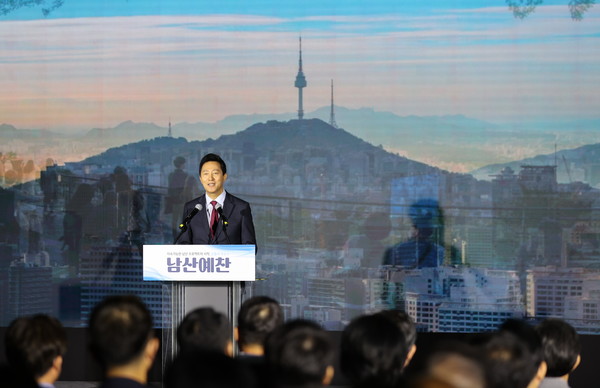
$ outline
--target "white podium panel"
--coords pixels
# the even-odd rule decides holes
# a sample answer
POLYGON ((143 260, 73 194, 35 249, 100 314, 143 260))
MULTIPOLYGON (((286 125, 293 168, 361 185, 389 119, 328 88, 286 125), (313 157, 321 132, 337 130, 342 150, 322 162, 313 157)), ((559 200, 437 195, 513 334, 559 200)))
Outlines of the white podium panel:
POLYGON ((143 281, 255 281, 255 245, 145 245, 143 253, 143 281))

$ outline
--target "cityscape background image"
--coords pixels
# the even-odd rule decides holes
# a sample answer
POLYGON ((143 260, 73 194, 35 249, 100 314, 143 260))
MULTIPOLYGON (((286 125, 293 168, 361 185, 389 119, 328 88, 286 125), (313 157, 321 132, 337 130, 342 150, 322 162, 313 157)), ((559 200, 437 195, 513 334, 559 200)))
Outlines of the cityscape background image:
POLYGON ((355 316, 388 308, 406 309, 422 332, 475 332, 491 330, 509 317, 537 320, 552 317, 566 318, 580 333, 595 334, 600 330, 600 119, 598 112, 600 13, 593 1, 402 1, 263 2, 107 1, 41 0, 0 4, 0 88, 0 325, 5 326, 17 316, 35 313, 55 314, 66 326, 84 327, 92 307, 108 293, 136 293, 150 305, 158 328, 170 326, 170 285, 142 281, 141 247, 145 244, 171 244, 184 202, 202 194, 197 174, 199 159, 208 152, 219 153, 228 165, 227 191, 251 202, 258 240, 257 277, 244 296, 269 295, 282 303, 287 317, 314 319, 330 330, 339 330, 355 316), (178 183, 169 185, 169 176, 178 168, 178 183))

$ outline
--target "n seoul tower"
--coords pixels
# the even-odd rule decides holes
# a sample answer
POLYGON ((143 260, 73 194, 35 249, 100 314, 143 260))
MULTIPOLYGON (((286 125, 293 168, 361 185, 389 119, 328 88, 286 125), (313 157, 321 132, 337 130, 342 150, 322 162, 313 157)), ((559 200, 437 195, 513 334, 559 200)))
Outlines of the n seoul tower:
POLYGON ((302 56, 301 41, 301 37, 299 37, 299 68, 298 73, 296 77, 295 83, 295 87, 298 88, 298 97, 299 95, 298 104, 298 119, 302 121, 304 113, 303 110, 303 93, 302 89, 307 86, 307 82, 302 69, 302 56))

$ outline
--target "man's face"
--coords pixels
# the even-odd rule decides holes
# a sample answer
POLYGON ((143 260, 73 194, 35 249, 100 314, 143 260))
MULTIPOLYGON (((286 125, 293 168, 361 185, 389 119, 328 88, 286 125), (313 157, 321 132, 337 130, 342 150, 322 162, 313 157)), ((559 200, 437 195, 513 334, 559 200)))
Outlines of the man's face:
POLYGON ((223 185, 227 178, 227 174, 223 174, 221 167, 219 163, 214 161, 210 161, 203 164, 201 168, 200 175, 200 181, 209 197, 213 198, 213 199, 220 195, 224 190, 223 185))

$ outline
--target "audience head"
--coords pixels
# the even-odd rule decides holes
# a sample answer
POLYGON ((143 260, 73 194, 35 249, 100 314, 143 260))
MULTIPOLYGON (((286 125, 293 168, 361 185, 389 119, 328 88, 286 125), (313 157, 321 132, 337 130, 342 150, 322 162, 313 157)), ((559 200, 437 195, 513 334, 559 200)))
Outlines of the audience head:
POLYGON ((15 369, 15 374, 31 377, 37 381, 51 384, 58 379, 62 368, 63 357, 66 352, 67 346, 66 332, 60 322, 55 318, 42 314, 17 318, 9 326, 5 334, 5 350, 7 359, 11 367, 15 369))
POLYGON ((270 370, 277 385, 287 387, 303 387, 328 385, 333 377, 333 364, 334 352, 332 344, 326 332, 317 323, 300 319, 287 322, 275 329, 268 338, 265 345, 265 357, 270 370))
POLYGON ((544 359, 547 365, 547 371, 546 375, 549 377, 561 377, 569 374, 579 365, 580 359, 581 345, 578 334, 573 327, 566 322, 558 319, 546 319, 535 328, 541 339, 544 356, 544 359))
POLYGON ((260 355, 264 354, 264 344, 267 337, 274 329, 283 324, 283 312, 278 302, 271 298, 264 296, 257 296, 249 299, 244 302, 241 307, 238 316, 238 325, 236 330, 238 343, 242 351, 253 354, 260 355))
POLYGON ((254 376, 247 366, 237 360, 227 356, 224 353, 196 351, 195 350, 179 353, 174 360, 167 368, 165 372, 164 384, 165 388, 252 388, 257 386, 255 380, 254 376))
POLYGON ((198 308, 188 313, 180 324, 177 330, 177 340, 182 352, 194 350, 214 351, 231 356, 233 355, 233 349, 231 337, 232 330, 228 319, 224 314, 220 313, 209 307, 198 308))
POLYGON ((158 347, 158 341, 154 336, 151 314, 145 305, 137 296, 129 295, 109 296, 94 307, 89 320, 90 346, 92 352, 99 362, 108 370, 115 368, 121 368, 133 365, 149 370, 151 366, 158 347))
POLYGON ((421 377, 436 381, 441 384, 444 383, 453 388, 483 388, 487 387, 487 375, 486 366, 483 360, 483 355, 479 348, 473 346, 463 342, 455 341, 445 341, 436 346, 427 357, 425 364, 423 373, 421 377))
POLYGON ((404 336, 396 324, 386 317, 380 314, 364 315, 354 319, 343 331, 341 341, 341 369, 354 385, 388 387, 396 386, 401 379, 401 374, 408 351, 404 336))
POLYGON ((514 320, 507 320, 496 333, 491 334, 483 346, 486 359, 489 363, 490 381, 492 388, 518 388, 537 387, 545 375, 546 369, 539 337, 533 328, 522 321, 514 320))
POLYGON ((417 335, 415 323, 407 312, 400 310, 383 310, 378 313, 390 319, 400 330, 403 334, 408 352, 406 358, 405 367, 410 362, 416 351, 416 341, 417 335))

